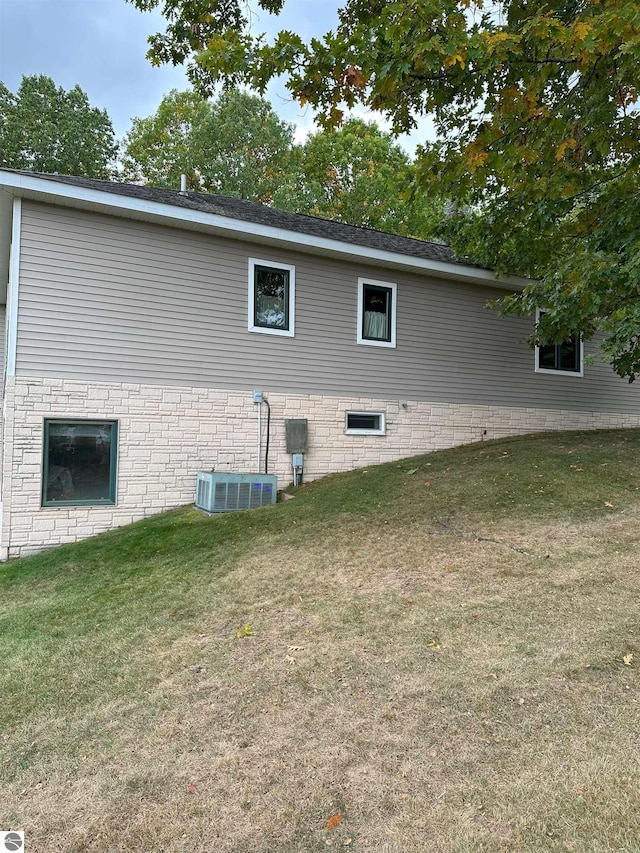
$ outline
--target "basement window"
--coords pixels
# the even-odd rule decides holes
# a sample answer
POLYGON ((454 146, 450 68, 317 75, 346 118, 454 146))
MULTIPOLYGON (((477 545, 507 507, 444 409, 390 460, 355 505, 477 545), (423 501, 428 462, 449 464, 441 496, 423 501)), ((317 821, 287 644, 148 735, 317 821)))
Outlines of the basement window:
POLYGON ((275 263, 249 258, 249 303, 248 331, 294 337, 295 266, 275 263))
MULTIPOLYGON (((556 373, 580 376, 584 376, 583 359, 583 343, 581 338, 572 335, 568 340, 558 344, 535 346, 535 371, 542 373, 556 373)), ((544 312, 537 310, 536 323, 544 312)))
POLYGON ((346 413, 345 426, 345 433, 357 435, 386 435, 384 412, 356 412, 352 411, 346 413))
POLYGON ((45 419, 44 424, 42 502, 42 507, 64 506, 115 505, 116 492, 117 421, 45 419))

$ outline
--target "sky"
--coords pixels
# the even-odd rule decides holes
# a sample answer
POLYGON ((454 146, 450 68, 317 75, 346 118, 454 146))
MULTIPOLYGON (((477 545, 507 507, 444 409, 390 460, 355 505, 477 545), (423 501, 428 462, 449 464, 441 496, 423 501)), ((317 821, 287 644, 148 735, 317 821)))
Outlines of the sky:
MULTIPOLYGON (((23 75, 45 74, 66 90, 77 84, 86 92, 92 105, 107 110, 119 139, 128 131, 132 117, 145 117, 155 112, 163 95, 173 88, 186 89, 189 85, 183 70, 172 66, 152 67, 146 56, 148 35, 164 30, 164 22, 159 12, 143 13, 124 0, 0 0, 0 80, 12 91, 16 91, 23 75)), ((253 22, 255 31, 273 33, 282 28, 291 29, 305 38, 321 35, 335 26, 340 0, 288 0, 280 17, 275 19, 262 11, 254 12, 253 22)), ((314 126, 312 110, 302 108, 289 97, 282 81, 275 81, 266 94, 279 116, 296 125, 296 140, 300 143, 314 126)), ((428 124, 423 122, 416 134, 399 140, 410 154, 429 131, 428 124)), ((358 115, 374 121, 377 116, 359 111, 358 115)))

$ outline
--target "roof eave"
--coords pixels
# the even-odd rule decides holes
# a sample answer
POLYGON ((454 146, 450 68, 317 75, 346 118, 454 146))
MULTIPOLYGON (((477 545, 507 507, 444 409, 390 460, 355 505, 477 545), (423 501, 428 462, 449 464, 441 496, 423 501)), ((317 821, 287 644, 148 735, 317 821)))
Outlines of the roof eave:
POLYGON ((47 203, 62 204, 134 219, 140 219, 184 228, 210 231, 218 235, 279 246, 300 252, 319 254, 440 277, 446 279, 510 290, 520 290, 528 283, 526 279, 512 276, 498 277, 492 271, 469 265, 427 259, 392 251, 373 248, 230 217, 112 193, 102 190, 49 181, 45 178, 0 170, 0 187, 11 191, 12 195, 47 203))

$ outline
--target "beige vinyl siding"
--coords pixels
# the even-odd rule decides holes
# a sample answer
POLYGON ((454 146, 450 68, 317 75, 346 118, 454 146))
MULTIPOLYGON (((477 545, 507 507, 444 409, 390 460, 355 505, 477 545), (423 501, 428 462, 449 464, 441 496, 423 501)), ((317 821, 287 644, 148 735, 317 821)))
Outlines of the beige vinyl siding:
POLYGON ((534 352, 525 344, 534 320, 523 318, 502 319, 485 307, 489 298, 501 295, 497 290, 429 278, 384 268, 283 251, 262 245, 64 208, 28 203, 23 204, 17 375, 231 389, 260 388, 279 392, 368 396, 380 398, 584 410, 634 412, 640 410, 640 390, 618 379, 603 363, 587 364, 584 377, 534 373, 534 352), (293 339, 247 332, 248 257, 296 266, 296 325, 293 339), (397 347, 393 349, 356 345, 357 277, 397 282, 397 347))

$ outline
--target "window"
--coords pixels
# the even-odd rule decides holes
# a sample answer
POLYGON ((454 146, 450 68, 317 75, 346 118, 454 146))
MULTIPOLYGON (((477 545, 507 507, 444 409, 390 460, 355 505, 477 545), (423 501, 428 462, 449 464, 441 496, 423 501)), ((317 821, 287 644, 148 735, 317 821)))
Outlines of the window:
POLYGON ((44 421, 44 447, 42 501, 42 506, 79 505, 115 505, 117 435, 117 421, 59 420, 44 421))
POLYGON ((385 418, 384 413, 376 412, 347 412, 345 422, 345 433, 350 434, 373 435, 385 435, 385 418))
POLYGON ((358 316, 357 343, 376 346, 389 347, 396 347, 396 284, 360 278, 358 282, 358 316))
POLYGON ((293 337, 294 333, 295 266, 274 263, 254 259, 249 259, 249 310, 248 325, 249 331, 293 337))
MULTIPOLYGON (((561 373, 579 376, 583 376, 583 344, 581 339, 572 335, 568 340, 558 344, 552 344, 535 347, 535 372, 548 372, 561 373)), ((539 310, 536 314, 536 323, 544 312, 539 310)))

